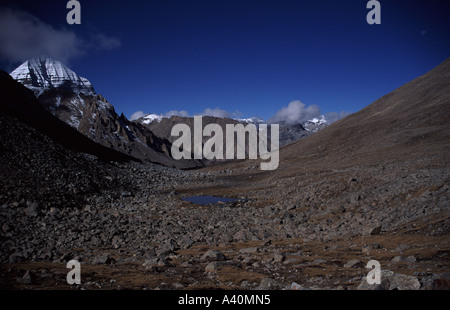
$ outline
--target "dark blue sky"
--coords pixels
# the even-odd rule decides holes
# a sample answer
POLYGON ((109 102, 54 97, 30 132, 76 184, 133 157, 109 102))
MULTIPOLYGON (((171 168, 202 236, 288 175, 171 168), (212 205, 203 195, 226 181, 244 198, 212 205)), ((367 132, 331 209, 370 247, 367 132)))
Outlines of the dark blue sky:
MULTIPOLYGON (((85 43, 82 53, 67 56, 69 65, 74 71, 90 80, 98 92, 104 95, 115 107, 118 113, 123 112, 127 117, 137 110, 160 114, 172 110, 186 110, 190 113, 198 113, 207 108, 220 108, 231 112, 240 111, 243 117, 258 116, 267 119, 292 100, 300 100, 307 105, 318 105, 322 112, 358 111, 378 98, 431 69, 450 56, 450 24, 448 0, 411 1, 381 0, 381 25, 368 25, 366 21, 366 0, 301 1, 265 0, 215 0, 81 1, 82 25, 67 25, 65 1, 4 1, 8 6, 28 12, 56 30, 72 32, 85 43), (109 38, 99 47, 95 46, 93 38, 109 38)), ((11 71, 21 61, 2 58, 0 62, 1 69, 11 71)))

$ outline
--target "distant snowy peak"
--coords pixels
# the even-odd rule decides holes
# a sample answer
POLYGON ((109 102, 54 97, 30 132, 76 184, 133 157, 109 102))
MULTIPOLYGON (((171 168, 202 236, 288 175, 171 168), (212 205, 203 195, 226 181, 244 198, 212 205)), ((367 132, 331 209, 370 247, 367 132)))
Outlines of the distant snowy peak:
MULTIPOLYGON (((300 124, 305 127, 306 130, 310 131, 315 132, 319 130, 328 125, 328 121, 326 119, 324 115, 320 115, 320 116, 304 122, 300 124)), ((136 121, 146 125, 150 124, 154 122, 160 123, 164 118, 169 118, 172 116, 162 115, 150 113, 143 116, 136 120, 136 121)), ((252 123, 258 125, 266 122, 262 119, 257 117, 251 117, 249 118, 236 118, 233 120, 243 123, 252 123)), ((288 124, 283 124, 286 125, 288 124)))
POLYGON ((324 115, 321 115, 321 116, 314 118, 308 121, 306 122, 308 122, 319 125, 327 123, 327 120, 326 120, 324 115))
MULTIPOLYGON (((295 126, 299 124, 301 125, 308 131, 316 132, 317 131, 328 125, 328 122, 323 114, 319 116, 301 123, 291 123, 281 122, 280 125, 285 126, 295 126)), ((253 123, 257 125, 265 122, 264 120, 256 117, 250 117, 252 118, 234 119, 236 120, 243 123, 253 123)))
POLYGON ((153 114, 148 114, 140 118, 140 122, 144 124, 149 124, 155 121, 157 121, 159 124, 161 121, 165 116, 161 115, 153 114))
MULTIPOLYGON (((147 125, 151 123, 156 122, 160 123, 164 118, 169 118, 173 115, 162 115, 150 113, 137 119, 136 121, 147 125)), ((264 123, 264 120, 261 119, 256 117, 252 117, 250 118, 237 118, 233 119, 235 120, 242 123, 253 123, 255 124, 264 123)))
POLYGON ((307 121, 302 124, 304 128, 308 131, 312 132, 316 132, 322 129, 329 124, 328 123, 328 122, 323 114, 320 116, 307 121))
POLYGON ((264 123, 264 120, 261 119, 256 117, 253 117, 249 118, 235 118, 236 121, 244 123, 253 123, 255 124, 264 123))
POLYGON ((10 73, 13 78, 34 91, 39 96, 43 91, 54 88, 66 88, 72 90, 77 93, 83 93, 86 95, 96 95, 95 91, 91 83, 85 78, 79 76, 73 71, 59 61, 46 57, 36 57, 25 62, 10 73))

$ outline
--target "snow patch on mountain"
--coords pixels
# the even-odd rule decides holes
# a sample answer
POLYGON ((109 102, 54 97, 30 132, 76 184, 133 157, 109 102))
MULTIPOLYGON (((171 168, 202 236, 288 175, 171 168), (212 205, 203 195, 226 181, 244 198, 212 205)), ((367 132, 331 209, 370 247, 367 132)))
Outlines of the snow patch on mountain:
POLYGON ((322 129, 328 125, 329 125, 329 123, 325 117, 324 115, 320 115, 320 116, 307 121, 302 124, 304 128, 308 131, 312 132, 316 132, 322 129))
POLYGON ((155 121, 157 121, 159 124, 161 121, 165 116, 161 115, 153 114, 149 114, 143 117, 142 118, 141 123, 145 124, 149 124, 155 121))
POLYGON ((248 118, 235 118, 234 120, 244 123, 253 123, 255 124, 264 123, 264 120, 261 119, 256 117, 252 117, 248 118))
POLYGON ((79 76, 69 68, 60 62, 48 57, 37 57, 26 61, 9 74, 13 77, 13 78, 35 92, 36 96, 39 96, 46 90, 54 88, 67 88, 77 93, 82 93, 86 95, 96 95, 95 91, 91 83, 85 78, 79 76))
POLYGON ((322 115, 320 116, 307 121, 308 122, 319 125, 322 124, 328 123, 327 122, 327 120, 326 120, 324 115, 322 115))

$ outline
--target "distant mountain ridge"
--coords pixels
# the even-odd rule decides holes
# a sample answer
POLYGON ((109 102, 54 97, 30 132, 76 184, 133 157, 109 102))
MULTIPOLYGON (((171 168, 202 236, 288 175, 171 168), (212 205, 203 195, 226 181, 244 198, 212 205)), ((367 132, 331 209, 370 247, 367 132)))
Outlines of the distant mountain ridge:
MULTIPOLYGON (((324 115, 320 115, 320 116, 304 122, 298 123, 292 123, 280 122, 280 147, 308 136, 324 128, 329 124, 324 115)), ((171 128, 178 123, 183 123, 188 125, 193 129, 193 117, 177 116, 168 116, 150 113, 132 121, 141 124, 147 127, 159 137, 173 142, 174 138, 171 135, 171 128)), ((232 118, 209 116, 203 116, 204 121, 203 125, 214 123, 219 124, 224 130, 226 124, 235 124, 240 123, 245 125, 250 124, 254 124, 258 127, 259 124, 266 123, 263 119, 255 117, 247 118, 232 118)))

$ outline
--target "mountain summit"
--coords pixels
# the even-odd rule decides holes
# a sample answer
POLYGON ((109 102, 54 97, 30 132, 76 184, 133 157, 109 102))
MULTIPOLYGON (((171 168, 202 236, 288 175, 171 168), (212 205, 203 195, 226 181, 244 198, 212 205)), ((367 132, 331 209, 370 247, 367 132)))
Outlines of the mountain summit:
POLYGON ((35 92, 36 96, 39 96, 45 90, 53 88, 64 88, 69 89, 77 93, 81 92, 86 95, 96 95, 95 91, 91 83, 85 78, 81 77, 65 65, 63 63, 48 57, 43 56, 33 58, 25 62, 9 74, 16 80, 35 92))

